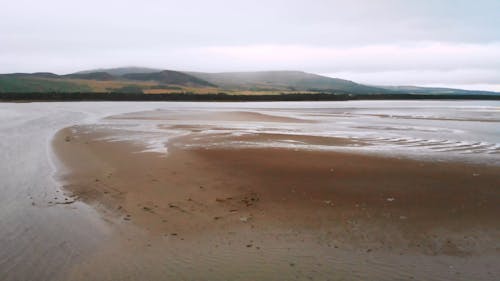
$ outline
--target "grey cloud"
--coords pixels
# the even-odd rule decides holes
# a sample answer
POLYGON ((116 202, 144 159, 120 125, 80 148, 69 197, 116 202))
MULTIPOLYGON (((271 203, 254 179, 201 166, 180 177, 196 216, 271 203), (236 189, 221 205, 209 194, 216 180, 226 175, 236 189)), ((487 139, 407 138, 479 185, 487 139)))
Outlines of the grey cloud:
POLYGON ((491 70, 500 69, 499 55, 495 53, 500 42, 500 0, 467 1, 463 0, 417 1, 374 0, 370 1, 354 0, 349 1, 321 0, 270 0, 240 1, 216 0, 210 1, 112 0, 104 1, 22 0, 12 1, 0 0, 0 72, 27 71, 51 71, 61 73, 94 67, 120 66, 132 64, 164 68, 214 71, 277 69, 299 69, 319 73, 380 73, 394 71, 435 71, 442 73, 466 69, 491 70), (421 48, 426 44, 441 44, 465 52, 437 53, 432 49, 421 48), (387 53, 362 53, 361 49, 372 50, 381 46, 401 50, 396 57, 387 53), (273 46, 276 57, 258 48, 273 46), (292 53, 297 46, 304 49, 299 53, 292 53), (330 55, 328 50, 338 54, 330 55))

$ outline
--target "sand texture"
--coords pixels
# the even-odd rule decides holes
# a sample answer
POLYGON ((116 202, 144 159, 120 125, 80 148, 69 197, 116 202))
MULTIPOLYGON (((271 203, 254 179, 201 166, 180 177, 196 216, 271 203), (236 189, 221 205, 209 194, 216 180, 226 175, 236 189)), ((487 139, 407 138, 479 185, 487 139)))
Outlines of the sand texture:
MULTIPOLYGON (((257 134, 240 136, 222 133, 200 138, 203 126, 192 126, 191 133, 168 141, 168 154, 142 152, 144 148, 138 143, 109 141, 114 131, 88 126, 76 126, 59 131, 54 140, 54 148, 64 167, 60 174, 65 190, 79 200, 95 206, 117 232, 94 255, 86 258, 69 273, 68 278, 76 280, 137 280, 141 277, 148 279, 179 280, 330 280, 494 280, 500 270, 494 266, 499 256, 500 167, 448 162, 422 161, 338 152, 265 147, 223 146, 224 143, 287 141, 341 145, 365 145, 357 140, 274 134, 257 134)), ((226 114, 209 117, 228 119, 266 121, 265 116, 250 114, 226 114)), ((285 118, 275 117, 272 122, 294 122, 285 118)), ((156 118, 147 114, 125 118, 156 118)))

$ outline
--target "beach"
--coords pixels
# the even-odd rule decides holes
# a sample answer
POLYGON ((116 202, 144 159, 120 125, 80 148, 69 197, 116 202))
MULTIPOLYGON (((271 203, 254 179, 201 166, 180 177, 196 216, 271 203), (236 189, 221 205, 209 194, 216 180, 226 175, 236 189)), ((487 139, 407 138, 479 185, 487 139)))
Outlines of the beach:
MULTIPOLYGON (((498 196, 500 167, 456 162, 437 162, 334 151, 243 145, 251 141, 260 143, 279 142, 294 142, 346 146, 364 146, 363 142, 350 139, 263 133, 236 135, 225 132, 203 135, 204 127, 183 125, 182 129, 190 132, 169 140, 166 154, 144 151, 144 146, 128 141, 108 141, 120 133, 104 127, 77 126, 64 129, 56 135, 54 143, 55 151, 69 170, 64 176, 64 188, 74 197, 96 207, 110 223, 121 229, 101 256, 95 257, 74 269, 74 278, 96 274, 93 278, 108 275, 123 278, 129 274, 137 277, 143 274, 152 278, 175 278, 164 270, 164 259, 174 259, 179 255, 188 260, 182 266, 201 266, 200 271, 185 277, 195 279, 199 273, 210 279, 224 279, 220 269, 204 260, 191 262, 197 255, 212 259, 229 257, 235 268, 239 268, 242 279, 280 280, 282 276, 300 280, 307 278, 329 280, 337 273, 356 270, 355 263, 338 267, 328 259, 352 260, 376 257, 380 265, 365 266, 360 277, 386 280, 419 278, 440 280, 439 276, 494 278, 494 273, 487 260, 498 255, 497 241, 499 236, 497 215, 500 210, 498 196), (156 262, 149 262, 147 273, 135 267, 133 272, 109 269, 109 258, 131 255, 129 247, 119 247, 115 244, 128 243, 146 251, 152 247, 157 251, 179 247, 182 253, 158 254, 156 262), (449 265, 438 264, 429 272, 408 268, 416 258, 440 259, 449 265), (249 262, 276 259, 278 264, 271 265, 260 275, 256 273, 246 274, 244 268, 249 262), (391 266, 402 269, 387 272, 379 268, 391 266), (286 249, 301 249, 301 254, 289 254, 286 249), (468 262, 457 267, 456 259, 468 262), (249 250, 259 258, 247 257, 249 250), (399 264, 391 259, 399 255, 399 264), (142 234, 130 235, 138 229, 142 234)), ((227 113, 202 113, 203 120, 250 122, 300 122, 304 121, 250 113, 231 112, 227 113)), ((181 120, 186 115, 168 114, 145 112, 111 118, 130 120, 158 119, 181 120)), ((144 265, 144 257, 139 255, 124 263, 144 265)))
POLYGON ((498 104, 494 102, 348 102, 262 103, 38 103, 0 105, 2 144, 0 218, 0 279, 5 280, 495 280, 499 273, 499 207, 500 166, 498 160, 500 137, 495 130, 498 123, 498 104))

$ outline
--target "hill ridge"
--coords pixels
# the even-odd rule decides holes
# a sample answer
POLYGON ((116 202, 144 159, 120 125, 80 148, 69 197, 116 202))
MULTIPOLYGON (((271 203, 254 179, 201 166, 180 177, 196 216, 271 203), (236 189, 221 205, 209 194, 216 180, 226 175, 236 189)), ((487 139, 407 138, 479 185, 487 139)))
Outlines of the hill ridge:
POLYGON ((456 95, 500 95, 500 93, 491 91, 467 90, 440 87, 395 86, 366 85, 343 79, 330 77, 298 70, 277 70, 255 71, 221 72, 204 72, 163 70, 141 67, 124 67, 120 68, 102 68, 97 71, 88 70, 62 75, 46 72, 0 74, 0 92, 69 92, 119 92, 128 91, 150 93, 202 93, 255 94, 312 93, 324 93, 339 94, 344 93, 369 95, 374 94, 396 94, 437 95, 443 94, 456 95))

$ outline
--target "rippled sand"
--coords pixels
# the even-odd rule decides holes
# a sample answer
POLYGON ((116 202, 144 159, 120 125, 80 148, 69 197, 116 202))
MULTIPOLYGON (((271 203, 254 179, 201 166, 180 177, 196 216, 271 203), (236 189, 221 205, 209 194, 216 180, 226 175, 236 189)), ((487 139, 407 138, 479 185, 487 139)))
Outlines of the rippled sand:
POLYGON ((499 192, 492 185, 498 186, 500 102, 490 101, 351 101, 343 102, 207 103, 90 102, 54 103, 0 103, 0 271, 0 280, 284 280, 373 280, 375 275, 380 280, 494 280, 499 274, 498 223, 492 220, 499 192))
MULTIPOLYGON (((169 123, 156 127, 169 133, 173 128, 184 132, 170 139, 165 152, 144 152, 145 148, 134 136, 146 138, 143 133, 106 125, 73 126, 58 133, 55 140, 56 153, 70 170, 62 175, 66 189, 77 198, 96 207, 114 229, 114 235, 95 251, 69 270, 68 278, 74 280, 179 280, 412 280, 494 280, 499 272, 495 265, 498 260, 498 250, 499 224, 496 217, 500 210, 498 196, 500 183, 498 167, 449 162, 445 163, 392 158, 294 147, 275 147, 272 143, 334 146, 339 147, 362 147, 370 144, 356 139, 268 133, 239 134, 224 123, 219 124, 218 130, 194 124, 177 125, 169 123), (215 130, 207 136, 206 130, 215 130)), ((212 114, 200 113, 204 120, 250 122, 311 122, 306 120, 296 120, 249 113, 212 114)), ((140 120, 186 120, 188 115, 160 112, 156 111, 113 117, 122 127, 140 120)))

